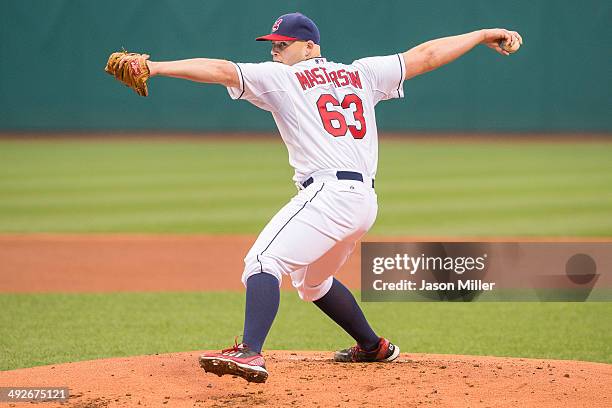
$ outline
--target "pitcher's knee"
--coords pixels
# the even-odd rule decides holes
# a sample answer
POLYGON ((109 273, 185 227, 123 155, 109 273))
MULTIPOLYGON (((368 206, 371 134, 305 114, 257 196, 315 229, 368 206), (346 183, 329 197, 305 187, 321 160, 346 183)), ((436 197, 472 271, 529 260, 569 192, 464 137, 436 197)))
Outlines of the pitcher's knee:
POLYGON ((275 277, 278 281, 280 287, 282 280, 282 269, 277 262, 272 262, 269 258, 255 255, 256 256, 252 256, 248 255, 245 259, 245 267, 242 276, 241 281, 246 288, 246 283, 249 277, 255 274, 260 273, 266 273, 271 275, 275 277))
POLYGON ((314 286, 308 285, 302 280, 301 282, 293 282, 293 286, 297 289, 299 296, 301 300, 306 301, 313 302, 320 299, 328 293, 332 285, 333 281, 333 277, 332 275, 319 284, 314 286))

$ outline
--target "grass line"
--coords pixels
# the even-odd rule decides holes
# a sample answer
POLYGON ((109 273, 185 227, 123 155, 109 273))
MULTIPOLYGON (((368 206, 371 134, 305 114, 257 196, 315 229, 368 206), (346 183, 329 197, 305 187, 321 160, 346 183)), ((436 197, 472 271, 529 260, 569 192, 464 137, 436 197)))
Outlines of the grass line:
MULTIPOLYGON (((244 295, 240 293, 126 293, 104 294, 0 294, 0 366, 2 370, 46 364, 109 357, 192 350, 217 349, 228 345, 242 330, 244 295)), ((363 303, 362 307, 377 332, 392 339, 406 352, 465 354, 584 360, 612 363, 612 303, 363 303)), ((353 344, 353 340, 310 303, 300 301, 294 292, 283 292, 280 311, 265 345, 266 349, 313 350, 332 350, 353 344)))

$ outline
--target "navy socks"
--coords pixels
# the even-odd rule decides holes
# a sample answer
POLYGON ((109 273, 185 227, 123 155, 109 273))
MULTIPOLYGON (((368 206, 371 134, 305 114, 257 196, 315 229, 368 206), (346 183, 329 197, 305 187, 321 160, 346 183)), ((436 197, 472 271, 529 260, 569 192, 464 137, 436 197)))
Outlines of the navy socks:
POLYGON ((279 282, 275 276, 267 273, 258 273, 248 278, 246 288, 246 297, 245 320, 243 336, 243 343, 247 345, 253 351, 260 353, 264 342, 273 322, 278 310, 280 302, 280 295, 279 282))
POLYGON ((339 325, 350 335, 354 338, 362 349, 369 351, 376 349, 378 345, 379 339, 370 326, 351 292, 340 282, 334 278, 332 286, 328 293, 321 298, 313 302, 320 309, 339 325))
MULTIPOLYGON (((280 302, 280 292, 278 280, 273 275, 266 273, 259 273, 249 277, 247 281, 246 294, 245 322, 243 336, 243 342, 253 351, 260 353, 264 343, 278 310, 280 302)), ((356 340, 360 347, 367 351, 374 350, 378 346, 379 338, 371 328, 364 315, 351 292, 340 282, 334 278, 332 286, 327 294, 313 303, 356 340)))

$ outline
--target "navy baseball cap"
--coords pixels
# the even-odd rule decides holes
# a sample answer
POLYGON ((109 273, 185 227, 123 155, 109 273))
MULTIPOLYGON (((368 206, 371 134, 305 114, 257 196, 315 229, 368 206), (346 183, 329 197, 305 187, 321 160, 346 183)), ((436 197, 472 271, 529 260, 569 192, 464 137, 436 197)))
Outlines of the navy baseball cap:
POLYGON ((320 36, 319 31, 315 23, 310 19, 304 15, 296 12, 280 16, 274 23, 270 34, 256 38, 256 41, 285 41, 302 40, 306 41, 311 40, 316 44, 320 44, 320 36))

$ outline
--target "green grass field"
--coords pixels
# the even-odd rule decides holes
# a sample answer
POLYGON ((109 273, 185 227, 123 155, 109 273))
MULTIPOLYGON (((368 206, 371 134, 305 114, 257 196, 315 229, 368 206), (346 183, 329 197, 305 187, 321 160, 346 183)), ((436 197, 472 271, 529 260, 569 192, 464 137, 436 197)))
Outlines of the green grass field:
MULTIPOLYGON (((0 233, 67 232, 256 233, 294 192, 284 146, 279 142, 214 142, 58 141, 20 142, 0 140, 0 233)), ((458 144, 388 141, 381 144, 377 190, 379 197, 379 217, 372 234, 456 236, 521 236, 612 237, 612 143, 490 143, 458 144)), ((0 294, 0 370, 103 357, 226 347, 242 328, 244 297, 239 293, 0 294)), ((612 303, 366 303, 364 307, 376 330, 397 342, 404 351, 573 359, 612 363, 612 303)), ((266 345, 267 349, 308 349, 331 350, 351 344, 351 340, 310 304, 299 301, 295 293, 284 293, 280 312, 266 345)))
MULTIPOLYGON (((145 232, 168 233, 257 233, 269 219, 295 192, 284 146, 280 141, 224 142, 87 142, 69 141, 28 143, 0 140, 0 232, 145 232)), ((379 197, 379 216, 372 234, 461 236, 612 236, 612 143, 472 143, 455 144, 389 141, 381 143, 377 190, 379 197)))
MULTIPOLYGON (((119 293, 115 294, 72 294, 2 295, 0 299, 2 334, 0 338, 0 370, 61 362, 109 357, 219 348, 229 346, 235 336, 242 333, 244 295, 240 293, 119 293)), ((446 353, 587 360, 612 363, 612 309, 608 303, 366 303, 362 305, 375 330, 391 338, 406 352, 446 353)), ((300 301, 295 293, 283 292, 281 302, 281 308, 266 343, 266 349, 311 350, 331 350, 350 345, 354 342, 312 304, 300 301)))

